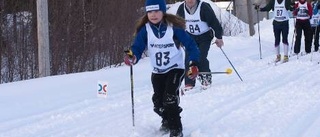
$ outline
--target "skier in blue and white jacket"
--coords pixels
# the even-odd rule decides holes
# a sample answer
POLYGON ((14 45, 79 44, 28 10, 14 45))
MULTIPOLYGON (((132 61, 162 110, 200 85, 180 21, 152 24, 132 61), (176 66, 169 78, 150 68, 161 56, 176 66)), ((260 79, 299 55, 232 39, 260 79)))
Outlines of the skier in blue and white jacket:
POLYGON ((190 61, 189 65, 190 69, 187 74, 191 79, 195 79, 198 74, 198 65, 200 53, 194 40, 185 31, 185 22, 181 17, 166 13, 166 5, 165 0, 146 0, 145 9, 146 9, 146 13, 137 23, 135 39, 133 44, 125 56, 124 59, 125 64, 130 66, 136 64, 141 58, 142 53, 147 49, 153 71, 152 70, 151 79, 154 92, 152 99, 154 106, 154 110, 158 115, 162 117, 162 124, 160 128, 161 131, 170 132, 170 137, 182 137, 182 126, 180 114, 183 110, 179 105, 179 88, 184 77, 185 73, 185 54, 184 48, 189 53, 187 57, 190 61))
POLYGON ((319 8, 320 10, 320 5, 319 0, 314 0, 312 4, 313 12, 313 14, 310 20, 311 27, 312 27, 314 42, 314 51, 317 52, 319 48, 319 34, 320 30, 319 25, 320 27, 320 20, 319 22, 320 17, 319 8))

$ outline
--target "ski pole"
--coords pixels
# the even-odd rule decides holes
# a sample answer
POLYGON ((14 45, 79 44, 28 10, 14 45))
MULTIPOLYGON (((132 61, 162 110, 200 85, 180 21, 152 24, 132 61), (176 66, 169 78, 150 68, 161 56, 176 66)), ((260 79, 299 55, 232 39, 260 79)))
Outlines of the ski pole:
POLYGON ((260 28, 259 21, 260 23, 259 16, 259 9, 260 6, 262 1, 260 1, 260 4, 254 3, 256 4, 252 4, 257 7, 259 8, 257 9, 256 8, 257 13, 257 17, 258 29, 259 43, 259 49, 260 55, 260 59, 262 59, 262 53, 261 48, 262 50, 261 43, 260 32, 260 28))
POLYGON ((130 73, 131 87, 131 95, 132 109, 132 120, 133 128, 135 126, 134 113, 134 97, 133 82, 133 66, 130 66, 130 73))
MULTIPOLYGON (((313 40, 315 41, 317 30, 318 26, 316 26, 313 36, 313 40)), ((315 46, 311 46, 311 57, 310 61, 312 62, 313 54, 312 50, 314 47, 315 46)), ((310 43, 313 45, 315 44, 310 43)))
MULTIPOLYGON (((318 32, 318 28, 319 22, 318 24, 319 20, 317 19, 316 25, 317 25, 314 32, 313 37, 314 43, 315 43, 316 35, 318 34, 317 30, 318 32)), ((311 46, 311 61, 312 63, 313 55, 312 49, 314 49, 316 45, 314 44, 313 45, 315 46, 311 46)))
MULTIPOLYGON (((130 75, 131 89, 131 95, 132 109, 132 124, 134 128, 135 125, 134 110, 134 92, 133 77, 133 67, 131 64, 130 69, 130 75)), ((130 50, 126 50, 125 53, 132 57, 133 55, 132 51, 130 50)))
POLYGON ((231 62, 221 47, 219 47, 226 58, 232 67, 233 68, 240 79, 242 81, 243 81, 241 77, 231 62))
POLYGON ((199 74, 228 74, 228 75, 232 73, 232 69, 228 68, 229 69, 225 69, 227 70, 223 72, 199 72, 199 74))
POLYGON ((133 82, 133 66, 130 66, 130 73, 131 87, 131 95, 132 109, 132 120, 133 128, 135 126, 134 113, 134 97, 133 82))
POLYGON ((295 24, 296 26, 296 21, 294 17, 294 33, 293 34, 291 47, 290 51, 290 55, 294 54, 292 53, 293 51, 294 41, 296 34, 296 29, 295 24))
POLYGON ((260 55, 260 59, 262 59, 262 54, 261 47, 262 49, 261 45, 260 32, 259 18, 259 13, 257 9, 257 16, 258 28, 259 42, 259 49, 260 55))
POLYGON ((256 10, 257 10, 257 15, 258 29, 259 41, 259 45, 260 59, 262 59, 261 46, 260 32, 260 26, 259 21, 260 23, 259 16, 259 11, 260 7, 259 9, 260 5, 261 4, 252 4, 254 5, 256 10))

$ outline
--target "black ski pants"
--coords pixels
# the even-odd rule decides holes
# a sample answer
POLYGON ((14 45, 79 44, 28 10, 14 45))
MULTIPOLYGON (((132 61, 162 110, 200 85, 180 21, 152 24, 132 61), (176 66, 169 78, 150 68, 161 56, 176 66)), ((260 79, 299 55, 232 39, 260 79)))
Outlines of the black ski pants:
MULTIPOLYGON (((210 67, 209 61, 207 58, 208 54, 211 44, 211 42, 213 38, 213 34, 212 30, 210 30, 205 33, 200 35, 194 35, 190 34, 191 36, 196 42, 200 51, 200 58, 198 66, 199 72, 209 72, 211 71, 209 65, 210 67)), ((185 77, 185 85, 190 85, 195 86, 195 80, 189 79, 187 75, 185 77)), ((189 69, 189 60, 186 59, 186 63, 185 61, 186 67, 187 73, 189 69)), ((210 79, 206 79, 211 83, 211 79, 211 74, 207 74, 207 75, 203 77, 208 78, 210 78, 210 79)), ((188 56, 188 53, 186 53, 186 56, 188 56)))
POLYGON ((314 50, 317 51, 318 51, 319 47, 319 38, 320 26, 319 25, 315 27, 312 27, 313 36, 314 42, 314 47, 315 45, 314 50))
POLYGON ((182 108, 179 106, 180 100, 179 93, 179 89, 182 81, 184 77, 185 70, 183 69, 173 69, 168 72, 164 74, 158 74, 152 73, 151 79, 154 91, 154 93, 152 97, 152 99, 154 106, 154 111, 165 120, 167 120, 169 124, 169 128, 172 129, 182 129, 181 119, 180 114, 182 112, 182 108))
POLYGON ((282 35, 282 43, 286 44, 287 45, 288 45, 288 41, 289 25, 289 21, 287 21, 279 22, 274 20, 273 23, 273 28, 275 40, 275 46, 278 46, 280 43, 281 37, 281 33, 282 35))
POLYGON ((298 20, 297 18, 296 25, 296 39, 294 47, 294 53, 298 54, 299 52, 300 54, 301 43, 302 31, 304 32, 305 42, 305 51, 306 53, 310 53, 311 52, 312 38, 312 30, 309 20, 298 20))

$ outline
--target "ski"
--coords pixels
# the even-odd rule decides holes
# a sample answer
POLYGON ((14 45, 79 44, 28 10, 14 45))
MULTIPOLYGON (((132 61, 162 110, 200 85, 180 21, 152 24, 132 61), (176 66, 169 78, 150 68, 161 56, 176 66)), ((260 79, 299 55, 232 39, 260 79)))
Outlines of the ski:
POLYGON ((289 62, 290 61, 271 61, 273 62, 268 62, 268 65, 274 64, 272 65, 277 66, 279 65, 282 64, 289 62))
POLYGON ((168 136, 170 132, 169 131, 167 132, 161 131, 157 129, 154 134, 155 134, 155 137, 164 137, 168 136))
POLYGON ((276 66, 281 63, 281 61, 277 61, 274 60, 269 62, 268 61, 268 65, 272 65, 276 66))
POLYGON ((296 59, 300 59, 298 58, 303 57, 310 54, 311 53, 302 52, 299 54, 294 53, 290 55, 289 54, 289 58, 296 57, 296 59))
MULTIPOLYGON (((202 86, 189 87, 185 87, 180 89, 181 96, 185 95, 187 92, 188 94, 196 91, 199 92, 199 91, 202 92, 204 90, 206 90, 211 87, 211 84, 207 85, 209 86, 200 85, 202 86)), ((230 75, 232 73, 232 69, 231 68, 227 68, 225 71, 219 72, 199 72, 199 75, 208 74, 225 74, 230 75)), ((200 80, 198 76, 199 83, 200 82, 201 84, 201 78, 200 80)))
POLYGON ((277 66, 281 64, 281 61, 277 61, 279 62, 275 62, 274 65, 277 66))
POLYGON ((180 89, 181 95, 181 96, 194 94, 197 93, 201 93, 203 91, 208 90, 211 86, 212 85, 208 86, 204 86, 200 85, 202 86, 196 86, 192 88, 187 88, 189 89, 182 88, 180 89))

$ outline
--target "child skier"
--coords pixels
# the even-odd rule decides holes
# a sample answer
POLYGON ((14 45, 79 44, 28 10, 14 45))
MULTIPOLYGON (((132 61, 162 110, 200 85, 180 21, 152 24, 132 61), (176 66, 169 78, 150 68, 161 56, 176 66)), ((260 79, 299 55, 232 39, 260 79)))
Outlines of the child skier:
POLYGON ((198 69, 197 65, 199 60, 200 53, 195 42, 185 31, 185 21, 177 16, 166 13, 166 4, 165 0, 146 0, 145 6, 146 14, 139 20, 137 24, 134 42, 129 51, 125 56, 124 59, 125 64, 130 66, 136 64, 140 59, 143 52, 147 49, 153 69, 151 77, 154 92, 152 99, 154 106, 154 110, 158 115, 162 117, 162 124, 160 128, 161 131, 170 132, 170 137, 183 137, 181 119, 180 114, 183 110, 179 105, 179 88, 184 77, 185 73, 184 50, 179 43, 181 42, 189 54, 188 58, 190 61, 189 65, 190 69, 187 74, 191 79, 195 79, 198 74, 198 69))

